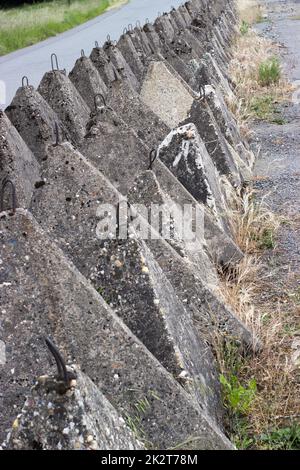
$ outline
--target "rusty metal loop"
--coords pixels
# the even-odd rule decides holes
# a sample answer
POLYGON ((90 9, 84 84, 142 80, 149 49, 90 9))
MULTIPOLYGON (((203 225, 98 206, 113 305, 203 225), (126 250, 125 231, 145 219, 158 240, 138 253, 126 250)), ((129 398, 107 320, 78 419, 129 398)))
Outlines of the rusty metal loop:
POLYGON ((70 381, 74 379, 76 379, 76 374, 72 372, 68 371, 64 360, 60 352, 56 346, 49 338, 45 337, 44 339, 47 346, 50 352, 53 356, 55 360, 57 368, 58 374, 58 379, 63 382, 67 390, 70 386, 70 381))
POLYGON ((29 86, 29 81, 27 76, 23 76, 22 79, 22 86, 23 88, 27 86, 29 86))
POLYGON ((85 53, 84 49, 81 49, 81 57, 85 57, 85 53))
POLYGON ((98 103, 100 97, 101 99, 104 107, 107 107, 106 101, 104 95, 99 93, 94 96, 94 100, 95 112, 96 110, 96 113, 99 108, 98 107, 98 103))
POLYGON ((137 28, 141 28, 141 21, 139 20, 136 21, 136 26, 137 28))
POLYGON ((107 36, 107 42, 110 43, 111 43, 111 38, 109 34, 107 36))
POLYGON ((123 35, 126 35, 128 31, 127 27, 124 27, 123 31, 123 35))
POLYGON ((148 169, 152 171, 153 169, 153 165, 156 160, 158 156, 158 151, 156 149, 152 149, 150 152, 149 156, 150 162, 148 169))
POLYGON ((150 24, 150 22, 149 18, 146 18, 145 20, 145 24, 150 24))
POLYGON ((52 71, 57 71, 59 70, 58 59, 56 54, 54 53, 52 53, 51 56, 51 63, 52 71), (54 63, 55 61, 55 65, 54 63))
POLYGON ((130 22, 130 25, 129 23, 127 27, 128 31, 128 32, 132 32, 133 30, 134 29, 132 24, 130 22))
POLYGON ((5 190, 8 185, 10 186, 11 190, 12 214, 15 214, 16 210, 17 203, 16 198, 16 191, 14 183, 8 178, 4 178, 1 185, 0 196, 0 212, 4 212, 4 200, 5 190))
POLYGON ((95 41, 95 47, 98 48, 99 48, 99 44, 98 41, 95 41))

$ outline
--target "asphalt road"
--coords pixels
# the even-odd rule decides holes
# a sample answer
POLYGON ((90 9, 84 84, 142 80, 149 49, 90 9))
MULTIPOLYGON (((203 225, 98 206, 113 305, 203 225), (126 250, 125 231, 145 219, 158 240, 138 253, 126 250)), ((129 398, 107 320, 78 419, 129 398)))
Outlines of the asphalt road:
POLYGON ((101 45, 105 40, 109 33, 112 39, 118 39, 124 29, 129 23, 133 24, 137 21, 144 23, 146 18, 154 20, 158 12, 169 11, 172 6, 176 7, 183 3, 183 0, 132 0, 122 7, 110 11, 80 26, 55 37, 34 45, 7 55, 0 58, 0 107, 4 108, 9 105, 16 91, 21 84, 22 77, 25 75, 29 78, 29 83, 37 87, 43 75, 51 66, 50 59, 51 53, 56 53, 59 59, 59 64, 60 68, 66 68, 67 72, 71 70, 75 61, 80 55, 81 49, 84 49, 86 54, 89 54, 96 39, 101 45))

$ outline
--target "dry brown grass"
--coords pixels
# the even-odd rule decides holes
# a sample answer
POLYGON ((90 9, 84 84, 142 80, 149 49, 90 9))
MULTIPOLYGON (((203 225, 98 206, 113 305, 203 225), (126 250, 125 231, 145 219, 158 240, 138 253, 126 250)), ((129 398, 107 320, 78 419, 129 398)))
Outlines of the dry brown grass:
MULTIPOLYGON (((261 434, 267 434, 272 430, 289 426, 293 423, 299 421, 299 399, 300 393, 299 370, 299 358, 293 349, 293 341, 300 333, 300 293, 287 296, 283 300, 277 290, 278 271, 272 271, 259 242, 264 239, 264 232, 271 230, 275 237, 282 221, 271 212, 263 201, 256 203, 253 192, 249 191, 241 200, 233 217, 233 228, 237 242, 245 252, 245 258, 235 267, 234 274, 228 273, 222 279, 222 294, 235 313, 254 333, 259 339, 263 348, 259 354, 248 357, 240 363, 237 376, 241 383, 246 384, 252 379, 256 381, 258 389, 249 414, 246 421, 247 438, 251 436, 254 448, 264 448, 264 444, 260 440, 261 434), (264 299, 266 292, 273 292, 273 294, 264 299)), ((222 374, 230 376, 230 365, 224 354, 220 353, 218 358, 222 374)), ((284 287, 283 291, 288 293, 288 287, 284 287)), ((240 432, 237 427, 236 432, 240 432)))
POLYGON ((278 56, 279 52, 278 46, 267 39, 260 37, 257 33, 250 29, 248 33, 239 36, 233 49, 233 58, 230 65, 230 75, 236 86, 235 93, 236 98, 227 101, 230 108, 235 115, 244 133, 247 134, 249 126, 249 122, 258 115, 263 118, 268 116, 272 117, 273 103, 279 103, 288 100, 293 88, 282 73, 278 82, 266 87, 261 84, 259 71, 261 64, 265 63, 278 56), (258 110, 255 109, 258 104, 258 110))
POLYGON ((258 4, 257 0, 238 0, 237 3, 240 19, 247 22, 250 24, 254 24, 253 23, 258 21, 262 16, 264 12, 264 11, 263 7, 259 4, 258 4))
POLYGON ((245 255, 241 262, 234 269, 234 275, 230 271, 222 280, 222 291, 226 300, 233 308, 238 317, 254 332, 257 337, 261 336, 262 325, 263 321, 259 312, 254 310, 253 299, 256 293, 262 267, 261 258, 261 248, 265 248, 265 244, 272 242, 272 247, 268 246, 268 248, 274 248, 276 238, 276 234, 280 226, 281 218, 275 215, 269 208, 263 199, 258 202, 255 197, 255 192, 249 188, 235 198, 235 208, 232 209, 230 214, 231 226, 237 245, 241 248, 245 255))
MULTIPOLYGON (((245 253, 245 257, 235 268, 234 273, 229 273, 222 278, 222 292, 225 299, 237 315, 260 339, 263 349, 261 353, 240 361, 237 375, 241 383, 247 384, 251 378, 256 380, 258 389, 249 414, 246 418, 246 429, 242 433, 246 433, 246 441, 250 436, 253 440, 251 445, 255 448, 266 448, 260 436, 273 430, 290 426, 294 421, 299 423, 300 393, 299 366, 300 362, 292 342, 300 336, 300 289, 297 296, 293 291, 295 284, 281 278, 282 274, 272 267, 272 259, 276 262, 276 235, 283 221, 269 209, 264 200, 258 201, 254 192, 250 189, 235 198, 231 216, 233 232, 237 243, 245 253), (287 295, 291 288, 292 296, 287 295), (266 248, 273 250, 266 253, 266 248), (280 284, 282 291, 278 293, 280 284)), ((283 75, 277 83, 264 88, 259 81, 259 68, 261 63, 279 54, 277 46, 250 30, 247 34, 240 36, 234 48, 234 56, 230 68, 231 76, 236 85, 236 100, 229 103, 245 136, 251 135, 250 122, 256 116, 252 109, 253 97, 260 98, 271 96, 274 101, 281 102, 289 99, 292 89, 290 84, 283 75)), ((220 354, 219 361, 223 373, 230 374, 226 355, 220 354)))

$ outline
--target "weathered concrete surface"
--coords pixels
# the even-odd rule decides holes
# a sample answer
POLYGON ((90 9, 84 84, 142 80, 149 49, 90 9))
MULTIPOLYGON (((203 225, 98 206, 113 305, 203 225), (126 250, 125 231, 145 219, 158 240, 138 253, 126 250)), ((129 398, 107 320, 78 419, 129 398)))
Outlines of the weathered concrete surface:
POLYGON ((108 40, 103 46, 103 49, 107 56, 108 60, 112 62, 119 73, 121 73, 121 76, 128 80, 132 87, 138 91, 140 86, 137 78, 133 72, 130 66, 125 59, 122 54, 118 47, 108 40))
MULTIPOLYGON (((36 159, 6 115, 0 109, 0 186, 5 178, 9 178, 15 186, 16 192, 16 202, 18 207, 28 207, 30 203, 31 198, 35 184, 40 180, 40 170, 39 165, 36 159)), ((6 195, 5 200, 6 208, 12 208, 12 200, 6 195)))
POLYGON ((158 52, 162 47, 163 46, 157 33, 154 27, 151 23, 147 22, 146 22, 142 29, 146 35, 147 39, 149 42, 153 51, 154 52, 158 52))
POLYGON ((188 124, 172 131, 159 146, 159 156, 162 161, 194 197, 198 201, 207 206, 223 228, 229 229, 227 217, 228 209, 220 189, 220 185, 219 176, 214 165, 194 124, 188 124))
POLYGON ((61 71, 52 71, 45 74, 38 88, 38 91, 54 110, 57 114, 67 129, 74 142, 78 145, 84 137, 86 132, 86 125, 90 116, 90 109, 78 92, 68 77, 61 71))
POLYGON ((136 172, 140 169, 146 169, 149 164, 148 154, 150 149, 138 138, 136 133, 109 107, 102 107, 93 117, 90 121, 87 127, 88 131, 84 140, 80 148, 81 153, 89 159, 95 167, 101 171, 110 180, 113 185, 121 194, 126 195, 127 191, 131 186, 134 180, 136 172))
POLYGON ((68 361, 80 363, 83 371, 97 384, 105 396, 123 416, 129 415, 138 425, 146 440, 155 447, 162 448, 174 447, 185 441, 184 448, 215 449, 232 448, 231 444, 213 423, 200 409, 180 385, 176 383, 112 311, 86 280, 64 257, 61 251, 48 239, 35 221, 26 211, 18 210, 14 217, 8 217, 4 212, 0 218, 1 248, 0 282, 1 288, 1 339, 6 345, 6 363, 1 365, 0 385, 1 389, 1 415, 5 416, 1 424, 1 440, 5 435, 23 404, 24 396, 30 389, 33 381, 45 367, 48 358, 42 337, 51 335, 68 361), (137 410, 136 403, 148 403, 141 415, 137 410))
MULTIPOLYGON (((186 447, 209 448, 231 448, 219 427, 221 416, 218 376, 213 358, 215 336, 237 341, 243 350, 258 351, 258 342, 225 304, 218 286, 217 265, 226 267, 240 260, 243 256, 228 231, 228 214, 225 187, 231 193, 248 177, 252 157, 225 102, 235 98, 226 67, 231 56, 228 48, 235 32, 236 19, 232 1, 220 0, 216 2, 189 0, 178 10, 161 16, 151 25, 132 28, 116 42, 107 41, 102 48, 96 47, 89 58, 80 58, 70 74, 71 82, 60 70, 46 74, 41 85, 45 90, 42 98, 32 100, 33 117, 27 132, 29 106, 14 118, 30 145, 39 155, 42 174, 35 183, 29 181, 28 200, 38 223, 27 213, 18 209, 16 216, 1 214, 0 296, 3 306, 0 336, 0 387, 7 386, 8 394, 0 394, 0 407, 8 409, 7 419, 0 427, 1 437, 10 426, 21 406, 21 395, 27 394, 34 380, 49 359, 44 349, 43 336, 52 336, 69 362, 76 362, 103 392, 103 396, 94 388, 89 395, 98 399, 98 408, 108 399, 119 414, 134 423, 138 433, 153 448, 171 448, 187 441, 186 447), (100 205, 109 202, 115 207, 121 198, 121 192, 136 209, 128 239, 99 239, 100 205), (164 204, 163 215, 171 213, 171 237, 139 238, 140 231, 155 232, 142 209, 137 206, 141 202, 149 209, 154 204, 164 204), (193 215, 199 210, 203 219, 203 228, 191 242, 178 236, 175 220, 184 204, 191 204, 193 215), (60 140, 68 139, 85 154, 81 154, 68 143, 52 146, 54 115, 60 127, 67 127, 60 140), (149 150, 160 146, 160 155, 149 170, 149 150), (44 125, 37 114, 40 106, 46 112, 44 125), (40 227, 44 228, 58 247, 50 241, 40 227), (94 106, 94 96, 100 93, 102 97, 94 106), (48 100, 49 105, 43 106, 43 98, 48 100)), ((108 448, 115 445, 99 429, 86 408, 94 433, 83 432, 82 446, 101 447, 96 436, 99 431, 108 448)), ((51 448, 60 445, 48 427, 44 442, 51 448)), ((66 448, 76 448, 72 425, 67 440, 62 441, 66 448)), ((36 425, 36 443, 42 421, 31 409, 36 425)), ((31 87, 24 87, 22 94, 33 93, 31 87)), ((22 448, 27 445, 22 440, 15 444, 22 448)), ((18 433, 16 421, 12 434, 18 433)), ((60 422, 62 431, 69 427, 60 422)), ((168 225, 163 218, 162 230, 168 225)), ((89 379, 83 378, 87 389, 89 379)))
POLYGON ((224 174, 230 176, 234 186, 240 184, 241 178, 240 170, 238 164, 240 160, 236 161, 236 152, 230 152, 231 149, 221 131, 207 102, 198 98, 188 86, 181 81, 161 62, 153 62, 150 65, 141 90, 141 98, 169 127, 174 128, 182 124, 194 123, 204 143, 220 174, 224 174))
POLYGON ((49 144, 53 144, 56 140, 55 129, 55 125, 58 124, 60 140, 71 140, 69 133, 57 115, 40 94, 31 86, 27 86, 19 88, 10 106, 5 111, 10 120, 18 131, 39 162, 42 162, 46 157, 46 151, 49 144))
POLYGON ((171 129, 178 126, 178 124, 186 119, 194 101, 193 97, 180 83, 177 78, 172 75, 163 63, 155 62, 151 62, 145 79, 141 89, 141 98, 171 129))
POLYGON ((14 422, 12 429, 3 448, 9 450, 141 450, 145 447, 139 442, 113 407, 92 381, 77 368, 73 366, 72 370, 76 373, 77 379, 72 381, 70 390, 63 394, 59 392, 60 381, 56 378, 45 375, 38 378, 37 382, 31 390, 22 410, 14 422))
MULTIPOLYGON (((33 198, 31 210, 37 220, 52 236, 80 271, 85 275, 124 322, 170 373, 179 380, 186 374, 187 387, 206 411, 218 421, 221 413, 216 370, 213 366, 213 358, 206 344, 195 335, 191 315, 177 298, 175 291, 147 247, 147 241, 138 240, 135 233, 127 240, 99 240, 99 236, 97 209, 101 203, 116 206, 121 197, 101 173, 96 170, 84 157, 71 148, 69 143, 49 149, 49 155, 43 174, 45 185, 37 190, 33 198), (199 395, 199 379, 211 392, 205 396, 199 395)), ((203 242, 200 238, 194 245, 194 258, 206 273, 207 280, 213 278, 213 268, 208 258, 200 249, 203 242)), ((174 254, 166 242, 161 241, 160 245, 165 248, 164 259, 174 259, 174 254)))
POLYGON ((123 56, 131 68, 140 83, 143 76, 144 66, 132 40, 132 37, 136 34, 133 32, 127 32, 121 36, 117 44, 118 49, 120 50, 123 56))
MULTIPOLYGON (((214 317, 219 315, 220 320, 216 323, 226 334, 241 338, 241 342, 248 348, 253 344, 253 338, 251 334, 231 313, 214 291, 218 282, 215 268, 205 253, 204 247, 199 246, 199 253, 202 257, 202 262, 196 265, 191 266, 162 240, 154 241, 149 240, 148 245, 155 254, 155 258, 172 284, 178 296, 186 304, 188 291, 191 297, 196 300, 192 307, 197 314, 204 308, 204 319, 203 323, 206 336, 209 336, 207 324, 212 325, 211 311, 214 317), (212 310, 211 304, 215 304, 212 310), (204 299, 210 298, 208 302, 204 299)), ((147 159, 144 163, 142 157, 143 151, 135 152, 133 145, 136 145, 134 135, 130 135, 123 123, 113 118, 110 110, 106 110, 102 115, 97 118, 81 149, 82 153, 87 156, 96 167, 100 169, 113 184, 117 188, 125 195, 130 190, 129 183, 134 184, 134 177, 138 171, 145 170, 147 159), (130 152, 123 145, 124 136, 120 129, 125 129, 130 152), (115 151, 110 143, 114 141, 115 151), (106 144, 103 136, 107 136, 106 144), (110 165, 110 161, 114 161, 114 165, 110 165)), ((229 255, 233 256, 231 262, 238 256, 242 256, 240 251, 222 235, 221 229, 215 230, 215 226, 211 219, 205 216, 205 224, 210 240, 216 247, 214 254, 217 259, 219 251, 217 247, 220 237, 222 249, 224 245, 228 247, 227 258, 227 263, 230 263, 229 255)), ((160 174, 160 183, 165 188, 173 185, 173 192, 177 191, 174 177, 170 180, 170 173, 166 171, 164 165, 157 161, 154 168, 160 168, 160 173, 155 170, 156 174, 160 174)))
POLYGON ((100 76, 107 87, 115 80, 122 77, 119 72, 112 62, 107 56, 102 48, 96 46, 91 53, 90 58, 97 70, 100 76))
MULTIPOLYGON (((148 220, 151 220, 151 225, 156 227, 157 232, 166 240, 170 243, 173 248, 183 257, 188 256, 191 262, 202 262, 203 260, 199 251, 199 247, 205 245, 204 234, 203 229, 198 235, 197 240, 190 241, 183 236, 182 206, 176 203, 163 191, 153 170, 148 170, 138 174, 132 187, 129 191, 127 195, 128 202, 134 207, 138 204, 143 204, 148 210, 148 220), (158 207, 159 211, 155 212, 158 207), (200 259, 197 258, 200 254, 200 259)), ((196 211, 197 204, 194 208, 196 211)))
POLYGON ((106 97, 108 91, 107 87, 101 77, 96 68, 90 59, 82 55, 76 62, 74 67, 70 73, 69 77, 73 84, 76 88, 91 110, 95 107, 94 99, 96 95, 100 94, 106 97))
MULTIPOLYGON (((81 147, 81 153, 91 160, 93 165, 103 173, 125 197, 134 184, 138 174, 148 169, 149 165, 149 149, 140 140, 137 136, 112 110, 105 108, 92 119, 89 125, 89 131, 81 147)), ((209 246, 213 261, 219 260, 223 264, 229 264, 234 260, 239 260, 242 256, 240 251, 229 237, 223 234, 220 226, 204 210, 205 218, 205 238, 208 243, 213 243, 209 246)), ((197 205, 196 199, 186 190, 182 186, 161 161, 157 160, 154 166, 155 173, 163 190, 176 202, 183 207, 186 204, 197 205)), ((202 266, 211 266, 206 270, 206 281, 215 286, 217 277, 213 265, 204 261, 207 256, 202 259, 202 266)))
MULTIPOLYGON (((164 14, 156 19, 154 26, 162 42, 167 44, 173 51, 177 55, 182 59, 191 70, 195 69, 196 71, 199 62, 204 52, 203 44, 200 43, 194 35, 190 33, 189 27, 182 28, 178 28, 176 22, 173 22, 173 18, 168 14, 164 14)), ((196 87, 196 82, 191 79, 191 83, 196 87)))
POLYGON ((138 54, 143 65, 145 65, 145 59, 153 54, 154 52, 153 46, 151 44, 144 29, 136 27, 134 29, 130 34, 131 40, 138 54))
POLYGON ((169 133, 170 129, 148 106, 143 103, 138 94, 130 85, 127 81, 121 80, 117 80, 111 83, 109 96, 107 98, 107 104, 113 109, 117 110, 118 115, 133 129, 141 140, 150 148, 156 148, 165 137, 169 133))
POLYGON ((190 313, 179 300, 173 287, 144 241, 138 241, 133 230, 131 237, 127 240, 106 242, 101 249, 94 284, 98 286, 102 295, 130 329, 159 361, 185 388, 196 400, 201 408, 216 422, 222 423, 222 409, 220 397, 220 389, 216 364, 210 347, 198 336, 190 313))

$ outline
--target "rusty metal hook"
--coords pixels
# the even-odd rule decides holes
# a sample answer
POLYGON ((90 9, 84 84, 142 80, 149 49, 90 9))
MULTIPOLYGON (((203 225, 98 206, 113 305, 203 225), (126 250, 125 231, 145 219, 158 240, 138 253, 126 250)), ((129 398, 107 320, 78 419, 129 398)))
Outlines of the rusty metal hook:
POLYGON ((98 109, 98 104, 99 98, 101 98, 103 103, 103 106, 106 107, 107 107, 106 101, 104 95, 99 93, 94 96, 94 103, 96 113, 98 109))
POLYGON ((61 354, 58 349, 55 345, 49 338, 45 337, 45 342, 50 352, 53 356, 55 360, 57 367, 59 381, 60 379, 65 385, 68 389, 70 385, 70 381, 76 378, 76 374, 67 370, 65 362, 61 354))
POLYGON ((22 79, 22 87, 24 88, 25 86, 29 86, 29 81, 27 76, 23 76, 22 79))
POLYGON ((151 170, 152 172, 154 162, 155 162, 158 156, 158 151, 156 149, 152 149, 149 155, 150 161, 150 162, 148 170, 151 170))
POLYGON ((58 59, 56 54, 54 53, 52 53, 51 56, 51 63, 52 71, 57 71, 59 70, 58 59), (55 60, 55 65, 54 63, 55 60), (56 65, 56 69, 55 67, 56 65))
POLYGON ((14 215, 16 211, 17 202, 16 199, 16 191, 14 183, 8 178, 4 178, 1 185, 0 198, 0 212, 4 212, 4 200, 5 190, 8 185, 10 185, 11 189, 12 207, 12 214, 14 215))

